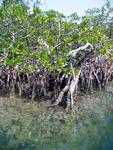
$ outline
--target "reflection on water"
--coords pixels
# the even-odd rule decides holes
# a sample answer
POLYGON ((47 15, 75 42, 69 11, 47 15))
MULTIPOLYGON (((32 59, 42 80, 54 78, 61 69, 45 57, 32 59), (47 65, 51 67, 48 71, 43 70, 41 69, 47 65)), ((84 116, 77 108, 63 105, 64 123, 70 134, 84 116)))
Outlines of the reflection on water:
POLYGON ((81 118, 77 120, 68 115, 64 117, 65 112, 61 111, 56 113, 52 108, 47 108, 43 103, 37 104, 37 102, 23 102, 19 99, 11 98, 10 99, 6 98, 0 98, 0 150, 113 150, 113 92, 105 92, 96 93, 90 97, 89 95, 85 96, 81 104, 82 112, 81 118))

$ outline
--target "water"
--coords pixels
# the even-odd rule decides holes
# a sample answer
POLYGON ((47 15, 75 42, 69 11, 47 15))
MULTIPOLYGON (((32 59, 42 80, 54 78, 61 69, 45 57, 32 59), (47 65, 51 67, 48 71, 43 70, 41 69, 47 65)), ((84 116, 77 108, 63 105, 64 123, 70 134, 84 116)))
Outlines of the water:
MULTIPOLYGON (((80 118, 72 117, 72 113, 68 113, 63 110, 59 109, 58 111, 47 107, 48 102, 39 102, 41 103, 33 102, 22 102, 24 101, 14 97, 9 98, 5 98, 1 97, 0 100, 0 150, 113 150, 113 93, 110 91, 99 92, 94 94, 90 96, 89 95, 85 96, 83 100, 80 105, 81 107, 80 112, 82 112, 80 118)), ((76 116, 76 112, 75 115, 76 116)))

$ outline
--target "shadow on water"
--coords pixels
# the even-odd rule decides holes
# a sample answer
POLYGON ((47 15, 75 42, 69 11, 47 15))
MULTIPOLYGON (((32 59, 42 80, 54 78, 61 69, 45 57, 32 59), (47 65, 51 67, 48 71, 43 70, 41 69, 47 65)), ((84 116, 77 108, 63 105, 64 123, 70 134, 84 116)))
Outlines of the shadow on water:
POLYGON ((113 95, 112 91, 104 91, 96 93, 90 95, 86 95, 81 103, 82 114, 78 120, 70 117, 69 115, 65 121, 61 121, 60 117, 63 116, 64 112, 54 112, 52 109, 48 110, 44 103, 37 104, 36 102, 32 102, 24 103, 19 99, 11 98, 0 98, 0 150, 96 150, 113 150, 113 95))

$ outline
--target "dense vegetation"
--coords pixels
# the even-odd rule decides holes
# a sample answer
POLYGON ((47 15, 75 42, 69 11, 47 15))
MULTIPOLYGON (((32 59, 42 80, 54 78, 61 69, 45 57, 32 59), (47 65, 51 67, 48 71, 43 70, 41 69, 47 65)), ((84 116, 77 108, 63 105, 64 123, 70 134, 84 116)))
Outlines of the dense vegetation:
POLYGON ((87 10, 84 16, 80 17, 75 13, 69 16, 64 16, 64 14, 58 12, 53 10, 46 11, 42 11, 38 2, 33 4, 33 10, 32 12, 28 6, 28 3, 25 3, 21 0, 14 0, 10 2, 9 0, 4 0, 0 6, 0 89, 1 93, 9 94, 9 93, 13 92, 21 96, 25 96, 34 99, 50 96, 54 97, 54 102, 52 106, 58 105, 59 103, 71 106, 72 108, 75 99, 78 92, 85 92, 103 88, 107 82, 112 79, 113 73, 113 63, 112 65, 113 53, 113 9, 109 1, 100 9, 96 8, 87 10))

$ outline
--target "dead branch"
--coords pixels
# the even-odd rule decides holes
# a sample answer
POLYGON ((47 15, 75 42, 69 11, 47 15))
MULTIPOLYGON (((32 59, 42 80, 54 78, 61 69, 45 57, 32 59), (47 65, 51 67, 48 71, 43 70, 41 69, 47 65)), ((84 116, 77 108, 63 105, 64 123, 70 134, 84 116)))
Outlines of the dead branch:
POLYGON ((78 51, 82 51, 88 48, 93 49, 93 48, 92 44, 88 43, 87 42, 85 46, 82 46, 76 49, 69 52, 68 55, 69 56, 70 55, 75 56, 76 55, 78 51))

